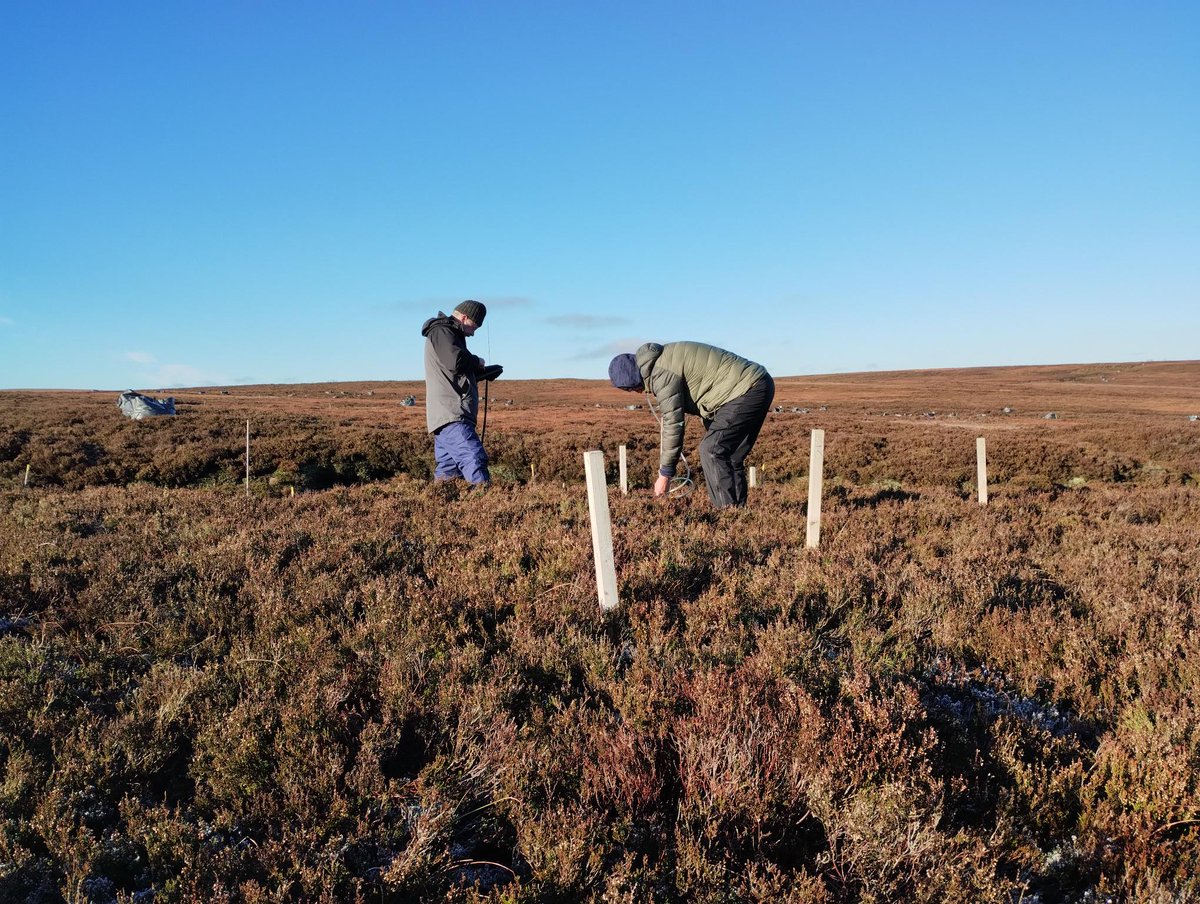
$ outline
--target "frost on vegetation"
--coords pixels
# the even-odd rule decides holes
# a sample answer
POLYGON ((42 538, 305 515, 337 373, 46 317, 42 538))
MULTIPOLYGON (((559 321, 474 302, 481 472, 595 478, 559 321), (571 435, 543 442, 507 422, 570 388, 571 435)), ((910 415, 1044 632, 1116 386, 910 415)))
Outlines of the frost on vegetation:
POLYGON ((1044 731, 1055 737, 1090 738, 1094 733, 1090 726, 1065 707, 1051 703, 1045 703, 1016 692, 1003 674, 985 666, 978 669, 976 675, 967 674, 944 659, 939 659, 930 671, 932 682, 927 695, 927 704, 932 709, 950 716, 958 723, 969 724, 981 717, 989 721, 1002 717, 1013 717, 1028 725, 1044 731))
POLYGON ((24 632, 33 622, 32 618, 24 617, 18 617, 12 618, 5 616, 0 616, 0 636, 7 634, 19 634, 24 632))

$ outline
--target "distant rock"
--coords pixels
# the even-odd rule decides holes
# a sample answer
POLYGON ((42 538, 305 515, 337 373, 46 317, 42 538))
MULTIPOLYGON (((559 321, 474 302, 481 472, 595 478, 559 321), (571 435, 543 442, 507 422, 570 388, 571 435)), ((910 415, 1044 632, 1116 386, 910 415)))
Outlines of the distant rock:
POLYGON ((1014 409, 1006 406, 1002 409, 1002 413, 1006 414, 1010 414, 1014 412, 1014 409))
POLYGON ((1053 420, 1058 419, 1057 413, 1053 412, 1049 412, 1043 416, 1043 419, 1049 420, 1053 420))

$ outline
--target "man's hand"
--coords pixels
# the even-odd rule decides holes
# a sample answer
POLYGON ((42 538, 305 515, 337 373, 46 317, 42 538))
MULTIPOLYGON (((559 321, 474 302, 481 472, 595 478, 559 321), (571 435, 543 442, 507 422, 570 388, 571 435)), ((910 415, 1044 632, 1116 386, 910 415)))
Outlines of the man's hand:
POLYGON ((659 475, 654 484, 654 493, 655 497, 661 496, 667 494, 669 490, 670 482, 671 478, 665 476, 659 475))

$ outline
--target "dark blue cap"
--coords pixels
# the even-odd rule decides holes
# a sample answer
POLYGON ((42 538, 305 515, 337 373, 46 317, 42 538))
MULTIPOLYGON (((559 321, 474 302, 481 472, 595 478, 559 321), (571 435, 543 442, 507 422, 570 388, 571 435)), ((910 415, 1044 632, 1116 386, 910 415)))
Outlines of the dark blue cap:
POLYGON ((643 385, 642 377, 634 354, 628 353, 615 356, 610 363, 608 372, 610 380, 616 388, 624 390, 641 389, 643 385))

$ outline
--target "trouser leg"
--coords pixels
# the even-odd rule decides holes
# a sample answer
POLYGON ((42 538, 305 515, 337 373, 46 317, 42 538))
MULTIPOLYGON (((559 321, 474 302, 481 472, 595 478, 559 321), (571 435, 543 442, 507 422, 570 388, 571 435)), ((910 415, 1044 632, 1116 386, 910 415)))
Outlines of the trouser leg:
MULTIPOLYGON (((473 425, 465 422, 457 422, 444 426, 438 433, 438 438, 443 440, 447 456, 453 463, 453 474, 447 469, 447 476, 462 476, 470 483, 478 485, 489 483, 488 457, 473 425)), ((434 478, 443 479, 438 472, 434 478)))
POLYGON ((465 446, 464 456, 459 465, 469 483, 477 485, 486 485, 490 483, 489 459, 481 441, 474 427, 466 424, 469 433, 465 446))
POLYGON ((747 490, 744 463, 758 436, 774 397, 774 384, 769 374, 757 382, 745 394, 728 402, 715 413, 700 444, 701 460, 711 501, 716 508, 746 504, 747 490))
POLYGON ((453 425, 446 425, 434 434, 434 446, 436 467, 434 475, 435 481, 445 481, 459 478, 463 476, 452 450, 451 437, 446 434, 446 430, 453 425))

